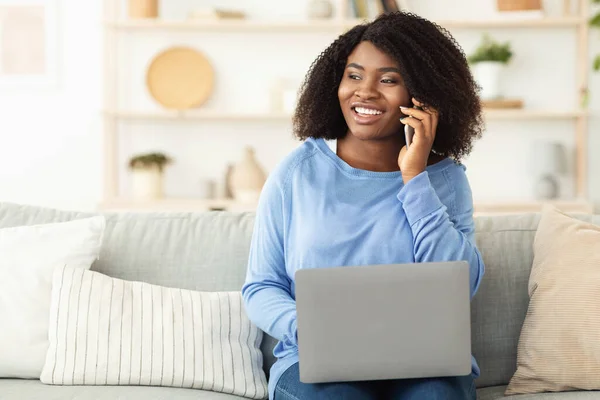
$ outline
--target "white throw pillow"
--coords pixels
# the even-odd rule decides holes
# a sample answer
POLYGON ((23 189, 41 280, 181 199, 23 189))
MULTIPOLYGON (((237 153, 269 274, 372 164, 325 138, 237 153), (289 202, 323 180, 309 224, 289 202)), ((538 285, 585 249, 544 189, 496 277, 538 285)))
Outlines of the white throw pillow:
POLYGON ((39 379, 48 347, 48 327, 53 273, 56 267, 65 265, 76 268, 89 269, 94 260, 98 258, 105 228, 105 218, 100 216, 66 222, 6 228, 0 229, 0 377, 11 378, 28 378, 39 379))
POLYGON ((98 272, 62 267, 54 273, 49 331, 50 345, 41 377, 43 384, 66 385, 134 385, 180 387, 220 392, 256 399, 267 399, 267 384, 260 347, 263 334, 246 316, 240 292, 202 292, 172 288, 111 278, 98 272))

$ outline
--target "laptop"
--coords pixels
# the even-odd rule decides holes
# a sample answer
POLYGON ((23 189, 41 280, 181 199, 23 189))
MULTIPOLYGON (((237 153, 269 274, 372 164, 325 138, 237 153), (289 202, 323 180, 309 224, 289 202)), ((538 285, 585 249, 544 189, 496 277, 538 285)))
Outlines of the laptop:
POLYGON ((300 380, 304 383, 341 382, 350 381, 399 379, 469 375, 471 372, 471 336, 469 266, 465 261, 453 262, 442 262, 301 269, 295 273, 300 380))

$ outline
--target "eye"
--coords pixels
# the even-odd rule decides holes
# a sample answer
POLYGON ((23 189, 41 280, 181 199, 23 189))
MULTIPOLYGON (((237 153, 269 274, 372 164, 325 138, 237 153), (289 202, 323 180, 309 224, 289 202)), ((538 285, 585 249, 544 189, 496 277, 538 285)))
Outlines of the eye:
POLYGON ((349 79, 356 80, 360 79, 360 77, 358 75, 351 73, 348 75, 349 79))
POLYGON ((393 84, 397 83, 398 82, 394 79, 388 78, 384 78, 386 79, 382 79, 382 83, 393 84))

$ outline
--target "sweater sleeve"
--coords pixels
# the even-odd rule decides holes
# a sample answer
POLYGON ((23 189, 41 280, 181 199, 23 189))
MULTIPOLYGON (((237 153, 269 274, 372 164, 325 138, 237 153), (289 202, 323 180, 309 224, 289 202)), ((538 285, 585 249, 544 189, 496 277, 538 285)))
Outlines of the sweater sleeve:
POLYGON ((275 338, 288 344, 297 345, 297 333, 296 304, 291 294, 291 282, 286 272, 284 253, 284 238, 283 233, 284 219, 283 190, 277 175, 270 175, 263 188, 257 209, 250 248, 246 279, 242 289, 242 293, 247 314, 250 320, 263 331, 275 338))
POLYGON ((450 194, 453 213, 448 214, 448 208, 443 204, 431 183, 426 170, 408 182, 398 193, 398 198, 401 202, 412 231, 414 242, 414 256, 416 262, 459 261, 468 261, 470 268, 470 280, 471 298, 476 293, 484 273, 484 264, 480 253, 475 245, 472 192, 462 166, 460 174, 454 175, 450 189, 454 193, 450 194))

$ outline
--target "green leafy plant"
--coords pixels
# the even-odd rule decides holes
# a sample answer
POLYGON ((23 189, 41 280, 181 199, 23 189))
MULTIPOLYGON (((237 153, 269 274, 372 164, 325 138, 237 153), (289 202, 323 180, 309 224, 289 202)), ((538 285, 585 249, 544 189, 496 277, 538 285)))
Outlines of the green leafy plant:
POLYGON ((129 160, 129 167, 132 169, 139 169, 158 168, 162 172, 165 166, 172 163, 172 159, 163 153, 155 152, 136 155, 129 160))
MULTIPOLYGON (((600 11, 599 11, 590 19, 589 23, 591 27, 600 28, 600 11)), ((594 59, 593 63, 593 67, 594 71, 599 71, 600 69, 600 54, 597 54, 594 59)), ((592 3, 596 4, 600 4, 600 0, 592 0, 592 3)))
POLYGON ((474 64, 481 62, 497 62, 507 64, 511 59, 513 55, 511 47, 509 43, 499 43, 491 38, 488 34, 484 34, 482 41, 476 49, 468 58, 469 63, 474 64))

